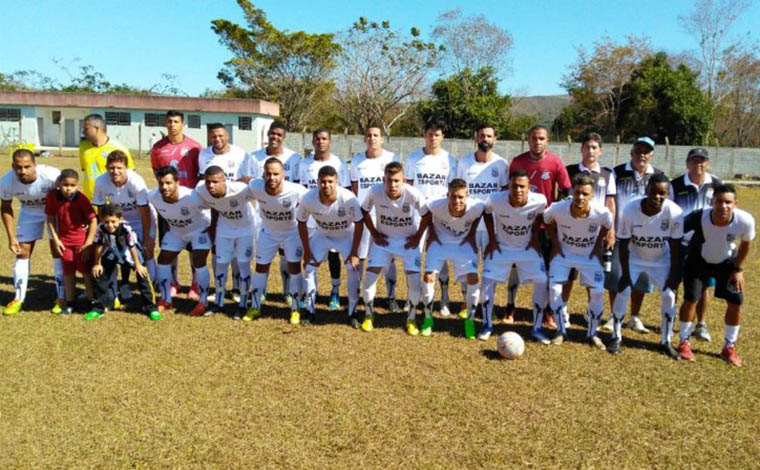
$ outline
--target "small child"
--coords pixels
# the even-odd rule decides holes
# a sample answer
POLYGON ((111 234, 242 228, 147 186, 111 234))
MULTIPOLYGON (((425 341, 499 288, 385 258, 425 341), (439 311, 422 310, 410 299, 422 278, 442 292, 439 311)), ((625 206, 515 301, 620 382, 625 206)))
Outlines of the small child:
POLYGON ((142 309, 153 320, 158 320, 162 318, 156 306, 154 293, 149 276, 147 268, 143 265, 142 250, 137 240, 137 236, 128 223, 122 219, 122 209, 116 205, 106 204, 100 208, 100 223, 94 238, 95 250, 94 264, 92 268, 92 273, 95 278, 95 297, 92 310, 85 315, 85 320, 95 320, 101 317, 108 308, 112 308, 115 300, 112 276, 117 266, 126 264, 135 270, 138 284, 143 304, 142 309))
POLYGON ((65 169, 60 174, 56 188, 49 193, 45 207, 48 229, 54 248, 60 255, 63 268, 65 299, 58 299, 52 313, 70 314, 74 309, 76 298, 76 286, 75 275, 78 270, 84 278, 88 298, 92 300, 93 290, 91 273, 92 246, 97 226, 97 217, 93 207, 86 195, 78 190, 78 173, 72 169, 65 169))

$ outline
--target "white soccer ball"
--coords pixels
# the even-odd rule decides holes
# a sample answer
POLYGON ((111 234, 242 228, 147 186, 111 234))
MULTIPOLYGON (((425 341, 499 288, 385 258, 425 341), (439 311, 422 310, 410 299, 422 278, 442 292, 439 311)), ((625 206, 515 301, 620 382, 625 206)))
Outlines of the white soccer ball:
POLYGON ((507 359, 518 359, 522 357, 525 349, 525 344, 522 338, 518 333, 510 331, 502 334, 498 337, 497 346, 498 351, 501 356, 507 359))

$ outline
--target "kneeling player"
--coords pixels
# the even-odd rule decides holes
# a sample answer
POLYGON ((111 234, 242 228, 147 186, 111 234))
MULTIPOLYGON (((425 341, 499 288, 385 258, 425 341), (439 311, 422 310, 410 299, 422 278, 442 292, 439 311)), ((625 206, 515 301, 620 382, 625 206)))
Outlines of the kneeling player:
POLYGON ((189 247, 192 249, 192 262, 200 292, 200 300, 190 313, 191 317, 205 315, 210 275, 206 262, 211 243, 208 231, 210 223, 210 212, 198 194, 192 190, 178 184, 179 173, 174 167, 167 166, 159 169, 156 173, 158 188, 151 190, 148 195, 148 200, 168 224, 169 228, 161 242, 161 249, 157 262, 157 272, 162 298, 158 305, 161 312, 172 308, 172 299, 170 291, 172 276, 172 263, 181 251, 189 247))
POLYGON ((313 188, 304 194, 297 209, 298 231, 303 246, 304 272, 308 313, 305 321, 312 322, 316 321, 315 306, 317 292, 316 273, 320 265, 333 250, 343 258, 348 276, 347 285, 349 319, 355 320, 355 312, 358 301, 361 278, 361 264, 357 255, 363 231, 363 218, 360 205, 357 198, 350 190, 338 186, 338 174, 334 167, 327 165, 318 170, 318 188, 313 188), (315 221, 316 227, 310 241, 307 223, 310 216, 315 221))
POLYGON ((578 174, 573 179, 573 192, 572 199, 555 203, 546 210, 543 216, 544 221, 549 226, 549 232, 552 242, 552 249, 549 274, 550 293, 550 303, 558 331, 551 343, 559 345, 563 343, 566 337, 566 326, 561 314, 564 303, 562 299, 562 286, 568 279, 571 269, 575 268, 580 274, 581 284, 589 288, 590 299, 588 309, 589 322, 586 340, 592 345, 600 349, 607 349, 596 333, 602 316, 604 303, 604 273, 602 265, 602 257, 603 241, 612 224, 612 216, 607 208, 592 204, 594 193, 594 180, 586 174, 578 174))
POLYGON ((435 278, 447 261, 451 261, 454 268, 455 276, 458 281, 466 280, 466 308, 468 313, 464 323, 465 337, 469 339, 475 339, 474 317, 479 298, 478 258, 475 234, 485 206, 482 202, 469 197, 467 183, 462 179, 456 178, 449 183, 447 196, 430 201, 427 206, 430 213, 425 217, 429 219, 425 271, 422 287, 422 296, 425 318, 422 324, 421 336, 431 336, 433 325, 432 310, 435 278))
POLYGON ((744 286, 743 267, 750 249, 750 242, 755 238, 755 220, 748 212, 736 208, 736 190, 733 185, 725 184, 715 186, 712 201, 712 209, 704 209, 693 211, 684 219, 684 232, 695 231, 689 245, 684 272, 684 301, 680 310, 681 323, 679 352, 682 359, 693 361, 694 357, 689 341, 695 315, 696 305, 711 276, 716 282, 715 297, 723 299, 727 302, 725 317, 725 343, 720 355, 728 364, 741 366, 742 362, 736 351, 735 344, 738 338, 744 286))
POLYGON ((495 283, 507 281, 512 265, 516 266, 519 283, 533 283, 533 327, 531 334, 533 339, 544 344, 549 344, 549 339, 540 331, 548 296, 547 276, 544 261, 540 254, 539 230, 546 203, 545 197, 540 193, 531 192, 529 176, 524 170, 518 169, 509 174, 509 190, 491 194, 486 202, 484 219, 489 239, 484 255, 482 290, 484 324, 477 338, 486 341, 494 331, 492 319, 495 283))
POLYGON ((661 290, 661 349, 674 360, 679 358, 678 353, 671 344, 671 340, 675 314, 675 304, 678 282, 677 273, 680 244, 683 237, 683 226, 682 211, 676 204, 668 199, 670 185, 667 176, 657 172, 648 180, 646 197, 634 199, 623 208, 618 226, 619 252, 622 272, 613 306, 613 339, 608 348, 609 353, 619 354, 622 337, 621 333, 622 323, 633 287, 642 284, 642 275, 661 290))
POLYGON ((364 223, 371 235, 374 242, 370 248, 363 290, 363 298, 367 309, 362 327, 366 331, 372 330, 373 304, 379 273, 397 256, 402 258, 407 279, 408 295, 411 303, 406 324, 406 331, 414 337, 420 333, 415 321, 417 306, 420 300, 420 278, 421 258, 419 242, 427 224, 423 223, 417 227, 415 221, 415 212, 422 216, 427 214, 424 198, 416 188, 404 182, 403 167, 401 163, 391 162, 384 168, 384 183, 373 186, 362 205, 364 223), (375 207, 377 225, 372 221, 371 212, 375 207))

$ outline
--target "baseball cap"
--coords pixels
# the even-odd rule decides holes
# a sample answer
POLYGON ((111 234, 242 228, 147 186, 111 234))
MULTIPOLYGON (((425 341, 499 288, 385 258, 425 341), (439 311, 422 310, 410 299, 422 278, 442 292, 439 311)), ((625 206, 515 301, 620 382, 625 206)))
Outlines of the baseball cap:
POLYGON ((704 159, 709 160, 709 154, 707 149, 700 147, 696 148, 694 148, 689 151, 687 156, 687 160, 692 158, 693 157, 700 157, 704 159))
POLYGON ((655 145, 654 141, 650 138, 646 136, 642 136, 644 137, 640 137, 635 140, 634 145, 638 143, 643 143, 649 146, 653 151, 655 147, 655 145))

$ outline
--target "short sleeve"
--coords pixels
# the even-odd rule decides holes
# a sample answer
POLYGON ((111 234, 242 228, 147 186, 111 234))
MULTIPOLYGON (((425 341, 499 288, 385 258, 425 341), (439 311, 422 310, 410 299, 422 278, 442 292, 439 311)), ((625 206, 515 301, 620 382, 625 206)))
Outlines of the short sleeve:
POLYGON ((407 160, 404 165, 404 175, 406 180, 414 182, 415 178, 414 179, 415 170, 414 172, 415 163, 414 159, 410 156, 407 160))
POLYGON ((103 230, 101 225, 99 225, 94 237, 93 242, 96 245, 102 245, 103 243, 103 235, 102 230, 103 230))
POLYGON ((672 215, 670 226, 670 239, 679 239, 683 238, 684 234, 683 219, 683 214, 680 210, 672 215))
POLYGON ((509 178, 508 165, 506 161, 503 161, 502 168, 502 169, 499 182, 500 188, 500 189, 508 186, 509 180, 509 178))
POLYGON ((555 219, 555 212, 557 212, 557 207, 559 207, 559 205, 558 204, 554 204, 548 208, 543 214, 543 219, 546 224, 549 224, 554 223, 555 219))
POLYGON ((376 187, 372 187, 361 205, 362 210, 368 212, 370 212, 374 206, 374 200, 376 192, 374 189, 376 187))
POLYGON ((752 241, 755 237, 755 222, 751 215, 747 213, 746 216, 745 229, 742 234, 740 238, 742 241, 747 242, 752 241))
POLYGON ((80 192, 78 197, 81 198, 79 204, 80 208, 86 219, 91 219, 97 217, 93 206, 89 199, 82 193, 80 192))
POLYGON ((607 182, 607 187, 606 196, 609 197, 614 197, 617 193, 614 172, 610 172, 609 178, 607 182))
POLYGON ((351 186, 351 180, 349 174, 349 169, 347 163, 343 162, 340 167, 339 174, 339 182, 340 186, 347 188, 351 186))
POLYGON ((567 190, 571 188, 571 182, 566 168, 558 158, 557 167, 558 167, 557 174, 557 183, 560 190, 567 190))
POLYGON ((13 197, 12 196, 11 184, 9 182, 5 177, 0 182, 0 199, 4 201, 11 201, 13 197))
POLYGON ((415 195, 415 199, 414 204, 418 211, 421 216, 426 216, 429 211, 426 201, 424 197, 421 193, 417 191, 415 195))
POLYGON ((51 190, 46 197, 45 209, 45 213, 48 217, 52 217, 56 215, 57 209, 57 205, 55 195, 55 190, 51 190))
POLYGON ((107 203, 106 199, 106 195, 102 184, 97 184, 97 179, 93 193, 92 204, 99 206, 105 205, 107 203))
POLYGON ((125 227, 127 226, 121 225, 126 228, 127 234, 126 238, 128 250, 129 249, 136 247, 137 243, 137 236, 133 229, 131 227, 127 228, 125 227))
POLYGON ((458 172, 458 165, 457 161, 454 157, 450 156, 449 157, 449 165, 450 163, 449 173, 447 179, 447 183, 450 183, 452 180, 456 178, 457 170, 458 172))
POLYGON ((484 202, 480 201, 477 201, 474 206, 473 209, 477 215, 477 217, 479 217, 483 214, 485 206, 484 202))
POLYGON ((492 195, 489 195, 485 202, 484 201, 483 212, 486 214, 491 214, 493 211, 493 206, 492 195))
POLYGON ((613 222, 612 214, 605 206, 603 213, 602 221, 602 225, 609 230, 610 229, 612 228, 613 222))
POLYGON ((148 200, 147 196, 148 192, 147 187, 144 180, 140 179, 138 183, 135 185, 137 190, 136 196, 137 206, 148 206, 148 200))
POLYGON ((354 163, 358 160, 357 156, 361 154, 356 154, 358 155, 355 155, 349 168, 349 172, 350 180, 353 184, 353 182, 358 182, 359 178, 357 167, 358 165, 354 163))
MULTIPOLYGON (((300 168, 301 158, 294 158, 293 160, 292 167, 291 169, 293 182, 298 183, 300 182, 300 168)), ((262 168, 262 172, 263 174, 263 170, 262 168)))
POLYGON ((354 215, 354 223, 362 222, 363 216, 361 209, 361 207, 359 203, 358 198, 354 197, 350 197, 348 200, 349 204, 349 207, 352 211, 354 215))
POLYGON ((307 207, 307 202, 301 198, 301 202, 297 205, 296 212, 296 219, 298 222, 307 223, 310 212, 307 207))

